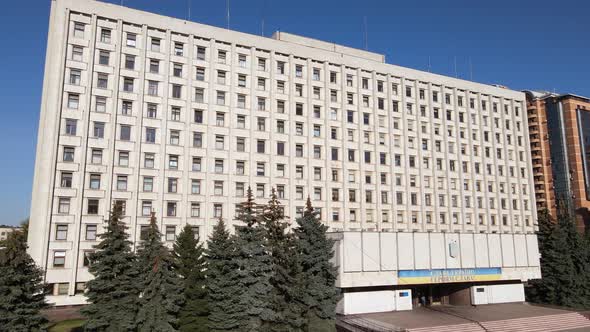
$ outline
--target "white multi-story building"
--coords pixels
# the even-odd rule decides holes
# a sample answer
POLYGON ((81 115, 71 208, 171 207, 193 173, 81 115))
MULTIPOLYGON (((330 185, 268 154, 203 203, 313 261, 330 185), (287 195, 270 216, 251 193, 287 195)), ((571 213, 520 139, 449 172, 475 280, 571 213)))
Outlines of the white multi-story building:
MULTIPOLYGON (((260 202, 266 202, 274 187, 289 217, 298 217, 308 195, 331 231, 432 234, 502 234, 526 236, 532 249, 535 245, 536 216, 524 93, 387 64, 382 55, 280 32, 266 38, 89 0, 52 0, 29 232, 30 254, 46 271, 46 282, 54 286, 52 300, 60 304, 82 303, 84 284, 89 278, 86 255, 94 246, 113 201, 122 201, 131 239, 136 244, 153 210, 167 242, 171 243, 184 224, 193 225, 202 239, 208 235, 219 216, 232 225, 236 204, 242 201, 249 185, 260 202)), ((395 254, 402 257, 406 247, 395 254)))

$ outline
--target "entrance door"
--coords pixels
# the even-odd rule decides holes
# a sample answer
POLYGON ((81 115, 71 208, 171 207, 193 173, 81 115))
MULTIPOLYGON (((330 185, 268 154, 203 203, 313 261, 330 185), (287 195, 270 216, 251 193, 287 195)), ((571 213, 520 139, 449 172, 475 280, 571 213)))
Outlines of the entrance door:
POLYGON ((435 305, 441 305, 442 303, 442 299, 441 290, 439 285, 429 285, 429 290, 430 304, 435 305))

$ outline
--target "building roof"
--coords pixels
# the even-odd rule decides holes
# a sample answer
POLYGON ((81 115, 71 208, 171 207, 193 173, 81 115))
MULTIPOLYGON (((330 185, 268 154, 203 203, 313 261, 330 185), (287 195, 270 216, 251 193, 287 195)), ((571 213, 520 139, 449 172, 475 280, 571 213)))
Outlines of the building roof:
POLYGON ((524 90, 522 91, 527 95, 527 99, 537 100, 541 100, 549 98, 565 99, 572 98, 576 99, 580 99, 586 102, 590 102, 590 98, 569 93, 563 94, 554 93, 546 91, 524 90))

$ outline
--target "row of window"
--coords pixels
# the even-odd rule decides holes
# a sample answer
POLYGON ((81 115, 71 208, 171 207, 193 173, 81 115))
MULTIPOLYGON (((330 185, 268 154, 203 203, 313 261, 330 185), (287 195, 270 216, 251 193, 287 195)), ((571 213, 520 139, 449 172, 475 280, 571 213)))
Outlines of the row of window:
MULTIPOLYGON (((171 53, 176 56, 186 56, 186 44, 180 41, 172 41, 171 53)), ((149 39, 149 49, 153 52, 161 52, 163 39, 151 36, 149 39)), ((99 42, 108 44, 111 44, 111 29, 102 26, 100 29, 99 42)), ((432 102, 439 102, 440 95, 443 95, 444 102, 448 105, 452 104, 452 95, 449 93, 442 94, 437 91, 433 91, 431 97, 432 102)), ((125 46, 132 48, 137 47, 137 34, 130 32, 125 32, 125 46)), ((196 45, 194 51, 194 57, 198 60, 206 60, 207 52, 207 47, 203 45, 196 45)), ((73 32, 75 37, 84 38, 85 28, 85 24, 78 22, 74 22, 74 27, 73 32)), ((267 71, 269 59, 264 57, 256 57, 256 68, 260 71, 267 71)), ((243 53, 238 53, 236 58, 238 66, 246 68, 248 65, 248 55, 243 53)), ((129 54, 125 54, 124 66, 128 69, 135 69, 135 59, 133 55, 129 54)), ((229 51, 220 49, 217 52, 217 63, 227 63, 229 51)), ((73 46, 72 57, 76 60, 81 61, 83 52, 82 46, 73 46)), ((295 77, 303 77, 305 72, 305 64, 294 64, 294 71, 295 77)), ((312 80, 317 81, 322 81, 322 69, 319 67, 312 67, 312 80)), ((276 61, 276 73, 285 75, 287 62, 283 61, 276 61)), ((361 77, 360 82, 361 89, 371 89, 372 78, 367 77, 361 77)), ((339 73, 335 71, 329 71, 329 82, 337 85, 339 73)), ((377 92, 384 92, 385 80, 377 80, 375 84, 377 92)), ((109 53, 105 50, 101 50, 103 61, 98 60, 100 64, 108 65, 109 53)), ((355 81, 354 74, 346 74, 346 86, 353 86, 355 81)), ((182 63, 174 63, 175 68, 173 72, 180 76, 182 63)), ((418 90, 418 97, 423 100, 426 98, 426 90, 422 88, 418 90)), ((413 88, 408 86, 405 91, 406 97, 413 97, 413 88)), ((475 109, 475 98, 469 98, 469 108, 475 109)), ((398 94, 398 84, 394 83, 391 90, 393 94, 398 94)), ((457 97, 457 105, 460 106, 464 105, 463 96, 457 97)), ((481 108, 486 111, 487 105, 485 100, 481 102, 481 108)), ((497 111, 497 104, 494 102, 493 110, 497 111)), ((506 112, 508 112, 509 105, 505 105, 506 112)), ((201 77, 205 77, 203 72, 201 77)), ((518 112, 518 106, 515 111, 518 112)))

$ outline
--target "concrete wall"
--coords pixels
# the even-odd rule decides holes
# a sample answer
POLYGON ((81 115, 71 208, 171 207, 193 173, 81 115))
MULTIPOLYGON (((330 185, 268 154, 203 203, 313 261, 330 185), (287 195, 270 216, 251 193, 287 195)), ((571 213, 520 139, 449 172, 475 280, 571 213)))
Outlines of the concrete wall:
POLYGON ((526 280, 540 277, 540 269, 537 239, 535 234, 489 234, 457 233, 428 233, 344 232, 331 234, 337 240, 336 249, 340 274, 338 281, 339 287, 352 287, 386 285, 398 285, 396 271, 404 270, 467 268, 486 268, 497 267, 502 268, 502 280, 526 280), (458 246, 453 258, 449 249, 454 242, 458 246))

